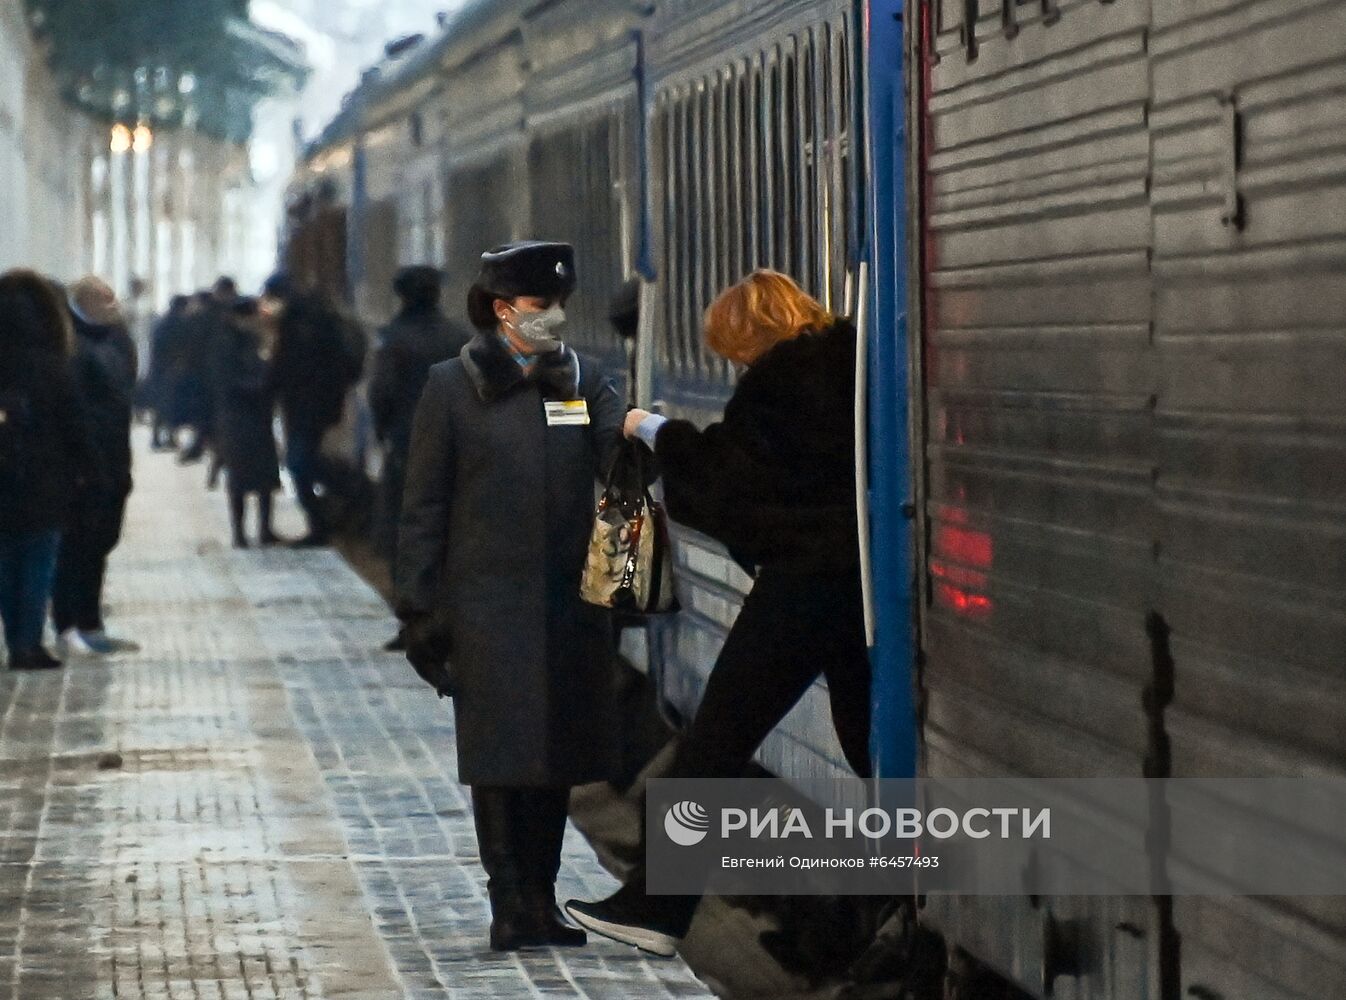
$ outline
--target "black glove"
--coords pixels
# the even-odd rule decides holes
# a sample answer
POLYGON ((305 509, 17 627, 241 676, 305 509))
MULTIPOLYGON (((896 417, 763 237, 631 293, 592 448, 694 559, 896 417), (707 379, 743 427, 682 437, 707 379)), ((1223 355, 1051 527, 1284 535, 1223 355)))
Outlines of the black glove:
POLYGON ((452 674, 447 661, 453 645, 447 629, 435 616, 427 615, 412 620, 405 625, 406 658, 421 678, 433 688, 441 698, 452 697, 455 692, 452 674))

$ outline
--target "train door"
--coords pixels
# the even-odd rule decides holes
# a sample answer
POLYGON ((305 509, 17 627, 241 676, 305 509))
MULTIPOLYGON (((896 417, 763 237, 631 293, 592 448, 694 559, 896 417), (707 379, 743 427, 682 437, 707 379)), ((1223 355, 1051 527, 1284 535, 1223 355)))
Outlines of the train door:
MULTIPOLYGON (((721 290, 759 266, 784 271, 836 313, 847 309, 847 286, 858 248, 855 241, 857 176, 856 3, 846 0, 802 4, 785 0, 700 0, 684 5, 661 5, 649 31, 652 172, 657 184, 658 301, 649 333, 652 406, 703 425, 717 419, 735 386, 732 366, 707 348, 701 335, 704 310, 721 290)), ((652 664, 664 708, 679 721, 693 717, 706 679, 752 580, 715 541, 675 525, 675 558, 682 612, 652 634, 652 664)), ((825 683, 819 680, 763 744, 757 761, 786 780, 810 781, 849 773, 834 731, 825 683)))
POLYGON ((905 0, 871 0, 865 12, 866 105, 868 225, 861 269, 866 300, 859 314, 867 373, 868 411, 867 455, 860 455, 857 467, 867 470, 867 509, 861 511, 862 529, 868 527, 867 618, 871 639, 873 671, 871 748, 878 778, 914 778, 917 760, 913 553, 914 487, 911 440, 911 388, 915 356, 908 339, 908 157, 904 43, 905 0))

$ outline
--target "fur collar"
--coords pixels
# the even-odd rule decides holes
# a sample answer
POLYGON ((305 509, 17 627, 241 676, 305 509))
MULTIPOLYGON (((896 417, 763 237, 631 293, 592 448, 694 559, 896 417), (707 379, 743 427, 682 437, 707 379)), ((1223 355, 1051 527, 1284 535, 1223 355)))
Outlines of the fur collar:
POLYGON ((833 400, 853 396, 856 358, 856 331, 848 319, 840 318, 831 327, 778 343, 759 358, 740 378, 735 395, 745 400, 782 402, 796 399, 802 391, 815 399, 833 400))
POLYGON ((533 370, 527 373, 510 354, 494 332, 478 331, 463 350, 460 356, 469 377, 482 401, 488 403, 498 400, 520 386, 532 382, 539 382, 545 395, 551 398, 576 399, 579 395, 580 370, 578 358, 574 350, 567 346, 556 352, 540 356, 533 370))

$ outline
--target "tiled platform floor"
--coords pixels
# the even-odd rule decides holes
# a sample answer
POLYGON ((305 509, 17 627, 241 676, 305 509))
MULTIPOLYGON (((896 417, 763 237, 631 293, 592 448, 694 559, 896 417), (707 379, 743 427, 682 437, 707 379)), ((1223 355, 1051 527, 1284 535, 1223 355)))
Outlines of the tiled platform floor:
MULTIPOLYGON (((125 541, 115 557, 107 594, 112 627, 144 644, 142 654, 99 662, 78 662, 53 675, 0 674, 0 996, 20 1000, 151 998, 158 1000, 370 1000, 557 996, 618 999, 705 996, 707 991, 680 962, 649 962, 627 949, 598 942, 583 950, 497 957, 485 945, 487 906, 465 790, 455 782, 451 711, 424 689, 401 660, 378 651, 391 626, 382 603, 333 552, 235 551, 227 548, 223 497, 203 490, 202 471, 141 451, 125 541)), ((613 884, 572 829, 559 892, 601 894, 613 884)), ((294 511, 287 511, 280 527, 299 533, 294 511)))

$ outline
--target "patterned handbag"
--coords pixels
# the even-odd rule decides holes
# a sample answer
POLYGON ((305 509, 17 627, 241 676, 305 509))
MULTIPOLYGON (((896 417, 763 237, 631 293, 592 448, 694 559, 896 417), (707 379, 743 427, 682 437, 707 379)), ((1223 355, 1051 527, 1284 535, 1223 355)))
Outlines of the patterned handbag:
POLYGON ((664 613, 678 610, 673 585, 673 564, 665 511, 653 498, 646 482, 646 461, 642 444, 626 442, 615 457, 596 511, 580 591, 583 600, 597 606, 634 614, 664 613))

